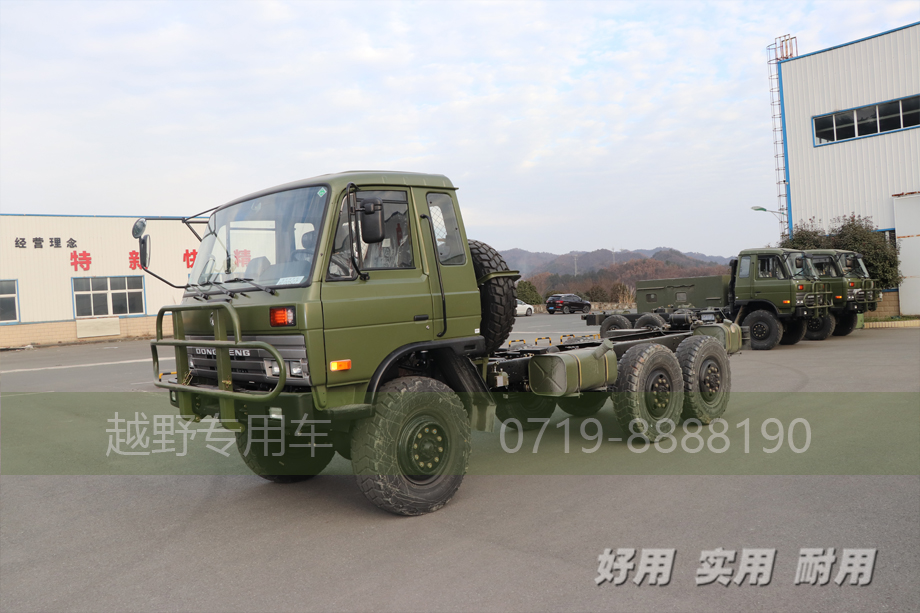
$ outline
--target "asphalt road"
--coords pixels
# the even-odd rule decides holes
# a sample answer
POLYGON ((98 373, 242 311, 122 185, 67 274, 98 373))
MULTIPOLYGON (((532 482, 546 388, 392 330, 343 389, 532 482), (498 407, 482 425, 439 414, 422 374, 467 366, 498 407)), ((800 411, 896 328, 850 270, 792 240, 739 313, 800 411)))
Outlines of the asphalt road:
MULTIPOLYGON (((162 395, 153 391, 148 343, 124 342, 0 353, 2 440, 0 491, 0 608, 4 611, 152 611, 423 610, 836 611, 917 610, 920 589, 920 330, 859 330, 849 337, 733 356, 733 400, 728 413, 730 449, 723 453, 628 449, 625 443, 603 443, 596 452, 587 454, 578 419, 562 430, 566 415, 557 410, 535 454, 536 432, 525 433, 522 450, 512 455, 502 449, 499 434, 475 433, 470 474, 451 503, 437 513, 417 518, 394 517, 371 506, 355 487, 349 463, 337 457, 322 476, 300 484, 275 485, 247 473, 238 457, 225 458, 194 443, 185 462, 143 458, 105 458, 105 422, 115 410, 172 412, 162 395), (694 585, 701 551, 719 547, 740 552, 744 548, 776 548, 776 560, 770 585, 694 585), (633 570, 626 584, 597 586, 598 559, 605 548, 676 548, 672 577, 667 586, 635 585, 633 570), (800 547, 835 548, 838 561, 826 586, 793 585, 800 547), (877 548, 878 555, 872 584, 861 587, 833 583, 845 548, 877 548), (810 449, 794 454, 786 440, 779 452, 768 454, 762 424, 776 418, 787 428, 797 417, 809 420, 810 449), (750 418, 750 453, 745 454, 741 424, 750 418)), ((517 320, 514 337, 529 338, 595 331, 575 316, 537 315, 517 320)), ((608 406, 596 418, 606 435, 623 437, 608 406)), ((794 445, 804 446, 802 429, 793 433, 794 445)))

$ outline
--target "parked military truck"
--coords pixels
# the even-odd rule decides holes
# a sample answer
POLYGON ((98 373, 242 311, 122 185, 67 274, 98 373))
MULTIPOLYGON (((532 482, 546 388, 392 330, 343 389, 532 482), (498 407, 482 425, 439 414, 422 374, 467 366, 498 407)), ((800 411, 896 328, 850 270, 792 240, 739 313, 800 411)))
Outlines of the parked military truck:
MULTIPOLYGON (((496 412, 508 428, 525 429, 559 407, 573 415, 593 415, 613 396, 619 424, 654 441, 667 419, 675 424, 683 413, 708 423, 726 409, 732 380, 727 356, 741 349, 740 327, 729 323, 696 325, 688 331, 629 330, 612 339, 568 339, 564 344, 504 346, 514 319, 516 274, 492 247, 466 237, 454 186, 445 176, 389 172, 350 172, 321 176, 259 191, 208 211, 194 266, 181 303, 159 309, 152 349, 155 377, 160 377, 158 349, 174 347, 177 377, 154 384, 167 390, 182 419, 197 421, 212 415, 237 435, 237 446, 247 466, 263 478, 280 483, 304 480, 323 471, 336 452, 351 460, 361 492, 377 506, 396 514, 413 515, 434 511, 450 501, 466 473, 471 449, 471 429, 493 431, 496 412), (164 337, 163 322, 171 313, 173 338, 164 337), (266 438, 270 427, 282 438, 269 444, 266 438)), ((149 274, 151 239, 141 218, 134 226, 142 268, 149 274)), ((195 232, 193 217, 184 222, 195 232)))
POLYGON ((807 251, 812 257, 812 262, 821 280, 827 284, 831 295, 831 302, 828 316, 809 320, 805 338, 811 340, 823 340, 832 334, 836 336, 846 336, 856 328, 859 314, 876 310, 882 298, 877 281, 871 278, 864 264, 862 254, 851 251, 830 249, 816 249, 807 251))
POLYGON ((799 342, 806 335, 808 323, 814 319, 827 317, 831 296, 826 283, 819 280, 808 253, 796 250, 768 248, 745 250, 731 260, 729 275, 641 281, 636 284, 637 313, 603 313, 584 316, 589 325, 601 325, 601 337, 607 336, 614 329, 657 327, 661 328, 686 329, 697 321, 714 321, 733 320, 750 329, 752 349, 769 350, 779 344, 791 345, 799 342))

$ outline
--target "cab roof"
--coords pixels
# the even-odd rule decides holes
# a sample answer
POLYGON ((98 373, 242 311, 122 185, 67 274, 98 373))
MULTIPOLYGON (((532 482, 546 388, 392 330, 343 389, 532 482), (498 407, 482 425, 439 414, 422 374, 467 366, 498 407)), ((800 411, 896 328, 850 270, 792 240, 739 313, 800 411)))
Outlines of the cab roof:
POLYGON ((753 248, 751 249, 742 250, 739 254, 740 256, 749 255, 784 255, 790 253, 799 253, 805 251, 801 249, 773 248, 753 248))
POLYGON ((390 171, 368 171, 360 170, 321 175, 284 184, 260 190, 233 200, 218 208, 221 208, 270 194, 304 187, 320 185, 328 185, 333 193, 337 193, 345 188, 348 183, 352 182, 359 186, 366 185, 404 187, 432 187, 441 189, 456 190, 451 181, 445 175, 390 171))

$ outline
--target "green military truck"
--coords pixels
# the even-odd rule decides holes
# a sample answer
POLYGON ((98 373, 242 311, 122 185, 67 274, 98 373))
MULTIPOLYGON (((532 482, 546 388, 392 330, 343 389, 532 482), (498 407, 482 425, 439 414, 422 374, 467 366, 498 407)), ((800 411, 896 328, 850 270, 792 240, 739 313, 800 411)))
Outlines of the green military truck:
POLYGON ((594 314, 584 317, 589 325, 601 325, 601 336, 605 337, 615 329, 657 327, 661 328, 686 329, 697 321, 739 320, 749 332, 753 349, 768 350, 779 344, 796 344, 804 338, 810 321, 827 317, 831 298, 826 282, 820 281, 812 264, 812 256, 803 251, 774 248, 744 250, 730 261, 730 275, 641 281, 636 284, 637 313, 594 314))
MULTIPOLYGON (((445 176, 391 172, 350 172, 317 177, 259 191, 210 210, 200 236, 195 229, 195 216, 183 220, 201 240, 193 267, 180 304, 161 308, 152 345, 155 376, 160 377, 158 348, 175 348, 177 378, 158 382, 185 420, 218 417, 223 427, 236 432, 239 452, 253 472, 273 482, 299 481, 320 473, 337 453, 351 460, 360 489, 372 503, 395 514, 416 515, 437 510, 450 500, 466 473, 471 449, 471 429, 493 431, 496 413, 505 427, 523 431, 560 408, 575 416, 595 414, 612 396, 619 425, 654 440, 684 415, 708 423, 722 414, 729 400, 731 377, 727 356, 741 349, 741 328, 729 323, 698 324, 688 331, 629 330, 614 339, 574 338, 557 345, 505 344, 514 322, 516 271, 509 271, 498 251, 466 237, 454 185, 445 176), (163 337, 164 316, 171 315, 173 339, 163 337)), ((142 267, 149 274, 151 241, 143 218, 134 225, 142 267)))
POLYGON ((827 317, 809 319, 805 338, 811 340, 823 340, 832 334, 836 336, 846 336, 856 328, 859 314, 876 310, 882 297, 877 280, 871 279, 863 261, 863 255, 852 251, 829 249, 816 249, 807 251, 812 257, 813 264, 821 280, 827 284, 831 295, 831 303, 827 317))

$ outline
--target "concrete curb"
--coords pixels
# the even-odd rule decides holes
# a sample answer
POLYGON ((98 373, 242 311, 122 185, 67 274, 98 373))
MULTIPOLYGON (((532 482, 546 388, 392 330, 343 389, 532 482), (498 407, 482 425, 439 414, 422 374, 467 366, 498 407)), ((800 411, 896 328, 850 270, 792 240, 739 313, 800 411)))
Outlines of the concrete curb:
POLYGON ((888 321, 864 322, 864 328, 868 329, 871 328, 909 328, 920 327, 920 320, 905 320, 901 321, 888 321))

